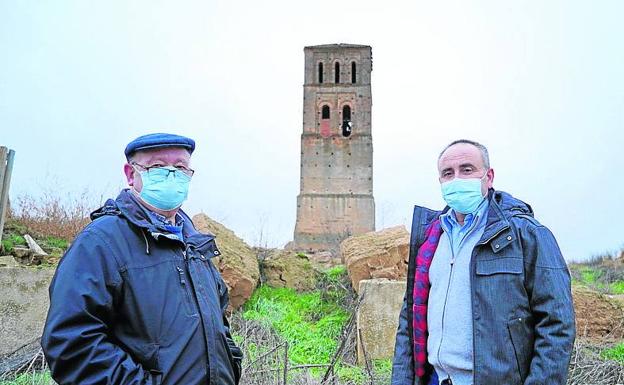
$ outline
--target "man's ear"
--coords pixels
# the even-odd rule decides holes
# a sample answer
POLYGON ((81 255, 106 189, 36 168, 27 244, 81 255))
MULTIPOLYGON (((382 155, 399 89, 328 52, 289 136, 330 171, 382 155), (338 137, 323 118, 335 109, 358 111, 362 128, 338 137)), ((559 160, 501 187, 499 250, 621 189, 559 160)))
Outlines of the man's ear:
POLYGON ((125 163, 123 168, 125 176, 126 176, 127 182, 129 186, 134 186, 135 180, 135 170, 129 163, 125 163))
POLYGON ((488 189, 489 189, 493 187, 493 184, 495 173, 493 168, 490 168, 487 172, 487 181, 488 179, 487 185, 488 189))

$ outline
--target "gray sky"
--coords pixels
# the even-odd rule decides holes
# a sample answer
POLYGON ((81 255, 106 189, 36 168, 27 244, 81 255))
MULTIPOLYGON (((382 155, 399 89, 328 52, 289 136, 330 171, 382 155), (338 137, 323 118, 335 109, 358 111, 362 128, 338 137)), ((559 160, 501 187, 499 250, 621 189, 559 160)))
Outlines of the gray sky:
POLYGON ((37 195, 48 187, 66 196, 88 188, 95 198, 113 195, 123 186, 123 148, 133 137, 153 131, 170 131, 195 138, 198 147, 192 161, 196 172, 185 208, 192 214, 202 211, 221 221, 249 242, 280 246, 292 239, 299 186, 299 158, 302 123, 303 46, 340 42, 372 45, 374 60, 372 79, 373 105, 374 189, 377 207, 377 229, 410 221, 413 203, 438 208, 443 205, 436 174, 436 156, 443 146, 456 138, 472 138, 489 146, 496 186, 531 204, 539 220, 551 228, 568 260, 578 260, 624 247, 623 200, 624 86, 623 1, 472 1, 436 2, 414 1, 167 1, 0 1, 0 143, 17 151, 11 193, 13 197, 26 193, 37 195))

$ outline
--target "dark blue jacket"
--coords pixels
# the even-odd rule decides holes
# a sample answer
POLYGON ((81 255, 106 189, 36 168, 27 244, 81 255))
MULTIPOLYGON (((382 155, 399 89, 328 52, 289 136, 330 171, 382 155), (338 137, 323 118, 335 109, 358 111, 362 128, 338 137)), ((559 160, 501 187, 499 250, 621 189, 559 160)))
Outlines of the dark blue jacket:
MULTIPOLYGON (((473 320, 474 385, 565 385, 575 334, 575 322, 569 272, 552 233, 534 218, 530 206, 506 193, 490 190, 487 223, 482 237, 473 250, 470 264, 471 292, 465 294, 471 296, 473 320)), ((415 206, 412 226, 406 296, 400 316, 396 340, 391 385, 428 385, 436 374, 429 364, 427 378, 414 378, 412 327, 412 297, 415 269, 415 256, 425 237, 424 233, 429 224, 443 212, 415 206)))
POLYGON ((238 383, 242 354, 232 341, 225 312, 228 302, 227 287, 210 259, 219 254, 213 236, 196 232, 190 219, 182 210, 184 242, 168 238, 166 229, 147 212, 128 191, 124 189, 115 201, 109 199, 102 208, 92 214, 93 222, 79 234, 60 262, 50 288, 50 307, 41 343, 53 377, 61 385, 199 384, 232 385, 238 383))

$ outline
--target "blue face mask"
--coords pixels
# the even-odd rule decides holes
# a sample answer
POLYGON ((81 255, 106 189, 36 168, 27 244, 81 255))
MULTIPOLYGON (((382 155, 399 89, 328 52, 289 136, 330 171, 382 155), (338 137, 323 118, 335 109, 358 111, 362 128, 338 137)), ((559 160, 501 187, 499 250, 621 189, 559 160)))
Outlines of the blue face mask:
POLYGON ((172 210, 178 208, 187 199, 189 186, 191 177, 174 167, 154 167, 147 171, 139 171, 143 185, 139 195, 142 200, 148 204, 160 210, 172 210))
POLYGON ((450 181, 441 184, 443 198, 448 205, 450 207, 457 212, 463 214, 469 214, 475 212, 485 197, 482 194, 481 190, 482 180, 487 174, 480 178, 456 178, 450 181))

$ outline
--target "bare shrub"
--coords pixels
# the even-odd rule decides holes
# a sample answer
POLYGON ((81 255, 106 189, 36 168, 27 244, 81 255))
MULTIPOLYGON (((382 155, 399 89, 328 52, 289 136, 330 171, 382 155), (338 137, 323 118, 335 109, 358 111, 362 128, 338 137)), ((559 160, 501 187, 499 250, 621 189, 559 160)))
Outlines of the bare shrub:
POLYGON ((607 347, 604 345, 599 345, 591 344, 587 341, 579 338, 575 344, 569 369, 568 385, 605 385, 624 384, 624 365, 614 360, 606 360, 600 357, 600 352, 607 347))
POLYGON ((0 384, 5 384, 9 385, 18 384, 43 385, 55 385, 54 381, 51 379, 42 349, 40 346, 40 339, 37 338, 20 347, 10 354, 0 357, 0 384))
POLYGON ((89 222, 89 213, 98 206, 98 202, 94 202, 93 196, 86 190, 77 195, 64 194, 55 190, 50 189, 45 191, 38 198, 27 194, 17 197, 17 207, 12 209, 12 218, 28 228, 36 237, 53 237, 63 239, 71 242, 75 237, 89 222))

